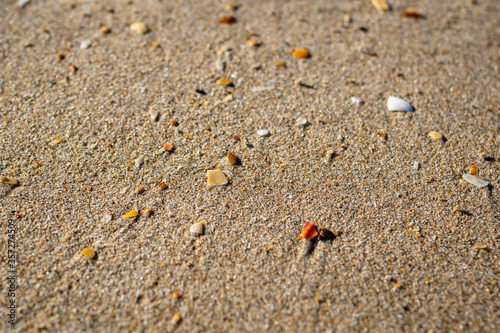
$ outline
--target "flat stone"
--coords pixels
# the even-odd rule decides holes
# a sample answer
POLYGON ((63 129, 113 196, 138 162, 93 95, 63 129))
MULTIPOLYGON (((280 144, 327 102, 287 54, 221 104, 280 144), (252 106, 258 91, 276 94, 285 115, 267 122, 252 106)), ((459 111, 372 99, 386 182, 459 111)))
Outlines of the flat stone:
POLYGON ((196 223, 190 226, 190 233, 194 235, 202 235, 204 232, 204 221, 198 223, 196 223))
POLYGON ((217 170, 208 170, 207 173, 207 184, 209 187, 214 186, 220 186, 225 185, 229 182, 228 181, 224 174, 221 170, 215 169, 217 170))

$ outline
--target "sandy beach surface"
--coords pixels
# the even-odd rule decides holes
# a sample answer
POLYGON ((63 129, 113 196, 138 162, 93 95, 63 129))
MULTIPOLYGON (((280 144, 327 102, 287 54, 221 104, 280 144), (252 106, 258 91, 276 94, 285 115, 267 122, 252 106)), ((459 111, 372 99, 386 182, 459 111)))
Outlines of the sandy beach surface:
POLYGON ((317 1, 127 1, 23 1, 1 0, 0 13, 0 175, 19 184, 0 184, 1 314, 0 331, 27 332, 499 332, 500 328, 500 197, 500 2, 496 0, 391 1, 391 10, 379 12, 369 0, 317 1), (297 239, 307 221, 336 235, 327 239, 297 239), (413 107, 415 112, 391 112, 386 105, 390 96, 401 98, 413 107), (219 168, 227 179, 228 185, 207 187, 207 171, 219 168), (488 185, 479 188, 462 178, 471 172, 488 185), (201 236, 189 231, 195 223, 204 223, 201 236), (299 59, 294 50, 307 50, 309 57, 299 59), (15 326, 8 322, 14 300, 15 326), (226 157, 229 152, 239 159, 233 166, 226 157), (139 214, 134 218, 122 217, 133 210, 139 214))

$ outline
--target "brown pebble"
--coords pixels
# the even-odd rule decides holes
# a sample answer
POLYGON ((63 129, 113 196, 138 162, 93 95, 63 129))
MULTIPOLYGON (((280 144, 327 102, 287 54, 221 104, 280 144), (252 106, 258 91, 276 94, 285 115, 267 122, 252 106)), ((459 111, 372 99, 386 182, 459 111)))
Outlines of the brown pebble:
POLYGON ((174 126, 178 126, 178 122, 175 120, 169 120, 168 122, 174 126))
POLYGON ((236 164, 236 163, 238 159, 235 155, 229 152, 226 157, 229 163, 232 165, 236 164))
POLYGON ((163 145, 163 149, 166 151, 171 152, 174 148, 174 146, 172 144, 166 143, 163 145))
POLYGON ((0 177, 0 183, 5 184, 14 185, 18 185, 18 180, 14 178, 10 177, 0 177))
POLYGON ((95 258, 95 251, 89 248, 84 248, 81 253, 85 256, 91 259, 95 258))
POLYGON ((382 132, 378 132, 380 133, 377 133, 377 135, 384 139, 387 139, 387 134, 382 132))
POLYGON ((334 150, 327 150, 326 154, 329 155, 333 155, 334 154, 334 150))
POLYGON ((443 136, 441 133, 433 131, 429 132, 428 134, 432 139, 436 140, 440 140, 444 137, 443 136))
POLYGON ((153 215, 153 210, 150 208, 149 208, 145 210, 145 213, 148 215, 153 215))
POLYGON ((179 313, 175 313, 171 319, 171 323, 173 324, 177 324, 181 322, 182 318, 180 314, 179 313))
POLYGON ((231 81, 228 80, 224 78, 221 78, 217 80, 216 83, 220 85, 229 86, 232 84, 231 81))
POLYGON ((413 9, 406 9, 403 13, 403 17, 410 18, 418 19, 422 18, 422 14, 421 14, 417 11, 413 9))
POLYGON ((70 67, 71 72, 75 72, 79 69, 73 64, 70 64, 69 69, 70 67))
POLYGON ((144 187, 141 186, 141 187, 136 188, 135 192, 136 194, 140 194, 144 192, 145 191, 144 187))
POLYGON ((178 299, 181 297, 179 293, 177 292, 175 292, 172 294, 173 298, 178 299))
POLYGON ((335 230, 331 233, 336 237, 341 233, 337 230, 335 230))
POLYGON ((240 137, 238 135, 234 134, 233 136, 232 134, 232 139, 236 140, 240 140, 240 137))
POLYGON ((300 49, 298 50, 294 50, 292 54, 295 58, 301 59, 305 59, 310 57, 310 54, 308 50, 304 49, 300 49))
POLYGON ((232 16, 228 16, 220 18, 216 21, 220 24, 232 24, 236 22, 236 18, 232 16))
POLYGON ((286 68, 287 66, 285 62, 279 61, 277 63, 276 61, 276 66, 279 67, 286 68))
POLYGON ((58 60, 63 60, 65 57, 65 55, 61 53, 57 53, 57 56, 58 60))
POLYGON ((168 184, 164 183, 160 183, 158 186, 160 190, 163 190, 167 188, 168 186, 168 184))
POLYGON ((103 27, 101 27, 100 31, 102 32, 100 33, 107 34, 111 33, 111 29, 109 27, 105 26, 103 27))
POLYGON ((478 168, 476 166, 472 166, 469 171, 469 174, 476 176, 478 175, 478 168))

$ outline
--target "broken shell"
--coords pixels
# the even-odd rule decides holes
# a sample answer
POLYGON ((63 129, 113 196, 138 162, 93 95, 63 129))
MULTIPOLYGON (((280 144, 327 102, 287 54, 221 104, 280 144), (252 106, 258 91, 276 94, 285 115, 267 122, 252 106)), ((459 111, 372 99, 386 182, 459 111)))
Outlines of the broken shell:
POLYGON ((95 251, 91 249, 87 248, 84 248, 81 253, 85 256, 91 259, 93 259, 95 256, 95 251))
POLYGON ((471 184, 472 184, 478 187, 484 187, 488 185, 489 183, 481 179, 480 179, 473 175, 469 174, 463 174, 463 179, 464 179, 471 184))
POLYGON ((238 159, 235 155, 229 152, 226 157, 228 161, 231 165, 235 165, 238 159))
POLYGON ((412 106, 407 102, 399 98, 393 96, 390 96, 387 102, 387 106, 389 111, 400 111, 413 112, 414 110, 412 106))
POLYGON ((318 232, 316 228, 313 223, 309 222, 304 227, 300 235, 301 238, 308 239, 312 239, 318 236, 318 232))
POLYGON ((133 210, 129 212, 122 217, 125 218, 132 218, 137 216, 138 214, 138 212, 134 210, 133 210))
POLYGON ((159 113, 158 110, 154 109, 150 109, 149 112, 150 116, 153 121, 157 121, 159 117, 159 113))
POLYGON ((191 225, 190 229, 190 233, 194 235, 202 235, 204 232, 204 221, 197 223, 191 225))
POLYGON ((217 169, 218 170, 208 170, 207 173, 207 184, 209 187, 214 186, 218 186, 225 185, 228 183, 227 179, 222 171, 217 169))
POLYGON ((14 185, 18 185, 18 183, 17 179, 10 177, 3 177, 1 178, 0 179, 0 183, 5 184, 14 185))
POLYGON ((353 103, 357 104, 359 105, 364 104, 364 101, 361 99, 357 97, 351 97, 352 104, 353 103))
POLYGON ((231 81, 228 80, 223 78, 221 78, 217 80, 216 83, 220 85, 228 86, 232 85, 231 81))

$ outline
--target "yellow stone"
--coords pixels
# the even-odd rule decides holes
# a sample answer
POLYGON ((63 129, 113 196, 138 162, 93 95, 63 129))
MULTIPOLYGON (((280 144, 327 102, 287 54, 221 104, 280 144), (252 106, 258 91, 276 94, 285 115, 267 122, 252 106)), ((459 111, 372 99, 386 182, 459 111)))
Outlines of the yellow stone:
POLYGON ((476 166, 472 166, 469 171, 469 174, 476 176, 478 175, 478 168, 476 166))
POLYGON ((129 212, 122 217, 125 218, 132 218, 137 216, 138 214, 138 212, 134 210, 133 210, 129 212))
POLYGON ((443 138, 443 135, 441 133, 433 131, 432 131, 428 134, 432 139, 439 140, 443 138))
POLYGON ((222 171, 217 169, 218 170, 208 170, 207 173, 207 184, 209 187, 214 186, 220 186, 225 185, 228 183, 227 179, 222 171))
POLYGON ((294 50, 292 54, 295 57, 299 59, 303 59, 311 57, 310 56, 309 51, 305 49, 301 49, 297 50, 294 50))
POLYGON ((238 159, 235 155, 229 152, 226 157, 229 163, 232 165, 236 164, 236 163, 238 159))
POLYGON ((378 9, 378 10, 385 11, 389 10, 390 8, 386 0, 371 0, 372 3, 374 7, 378 9))
POLYGON ((95 251, 89 248, 85 248, 82 250, 82 254, 87 257, 91 259, 93 259, 95 256, 95 251))
POLYGON ((62 142, 62 140, 60 139, 54 139, 52 142, 52 144, 58 144, 62 142))
POLYGON ((280 67, 285 68, 287 67, 286 63, 281 61, 277 61, 279 62, 276 62, 276 66, 280 67))
POLYGON ((163 148, 164 150, 169 152, 173 150, 174 148, 175 147, 171 144, 166 143, 166 144, 163 145, 163 148))
POLYGON ((144 187, 140 186, 141 187, 136 188, 135 192, 136 194, 140 194, 144 192, 145 191, 144 187))
POLYGON ((197 223, 191 225, 190 229, 190 233, 194 235, 202 235, 204 232, 204 221, 197 223))
POLYGON ((221 78, 217 80, 216 83, 220 85, 228 86, 232 84, 231 81, 228 80, 223 78, 221 78))
POLYGON ((171 319, 171 323, 174 324, 179 324, 182 319, 181 315, 179 313, 175 313, 171 319))
POLYGON ((136 22, 130 25, 130 29, 135 32, 140 34, 144 34, 150 31, 149 27, 143 22, 136 22))

